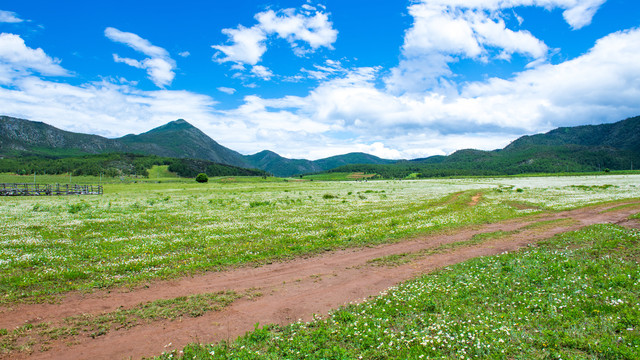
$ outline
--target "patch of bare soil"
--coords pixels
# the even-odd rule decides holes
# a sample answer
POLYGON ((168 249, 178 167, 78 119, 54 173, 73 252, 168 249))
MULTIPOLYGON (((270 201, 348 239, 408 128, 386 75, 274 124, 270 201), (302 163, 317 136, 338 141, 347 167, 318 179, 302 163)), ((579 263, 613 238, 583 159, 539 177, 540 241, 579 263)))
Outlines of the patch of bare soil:
POLYGON ((478 204, 478 203, 482 197, 482 193, 475 194, 477 195, 472 196, 471 200, 468 205, 470 206, 474 206, 478 204))
POLYGON ((540 208, 536 206, 528 204, 518 202, 512 201, 514 202, 508 202, 508 206, 509 205, 516 208, 516 209, 523 210, 529 209, 534 210, 540 210, 540 208))
POLYGON ((65 317, 82 314, 96 314, 121 308, 130 308, 143 302, 189 295, 231 290, 241 293, 249 290, 262 292, 262 296, 241 299, 220 311, 207 313, 201 317, 155 322, 126 329, 114 330, 100 337, 78 336, 49 342, 43 349, 42 344, 35 344, 31 353, 19 352, 0 354, 0 358, 23 359, 126 359, 157 355, 165 351, 180 349, 190 342, 208 343, 232 339, 253 329, 256 323, 265 324, 274 323, 284 325, 301 319, 305 321, 311 320, 313 314, 325 315, 329 310, 351 302, 356 302, 378 294, 388 288, 431 271, 476 257, 516 250, 559 233, 575 230, 585 226, 600 223, 613 223, 638 227, 638 222, 627 220, 629 216, 640 211, 640 202, 627 202, 638 206, 618 207, 622 204, 596 206, 562 212, 538 215, 439 234, 415 238, 387 245, 331 252, 319 256, 272 264, 256 268, 245 268, 153 283, 134 290, 119 289, 88 294, 70 293, 57 304, 18 305, 0 310, 0 328, 12 329, 27 323, 35 324, 43 322, 62 324, 65 317), (392 267, 370 266, 371 260, 394 254, 413 253, 437 248, 443 245, 470 240, 474 235, 499 231, 513 234, 475 245, 455 247, 448 251, 417 258, 412 262, 392 267), (571 219, 544 226, 530 226, 540 221, 571 219))
POLYGON ((363 172, 354 172, 356 173, 351 173, 351 174, 347 176, 347 178, 354 179, 368 179, 376 176, 376 174, 366 174, 363 172))

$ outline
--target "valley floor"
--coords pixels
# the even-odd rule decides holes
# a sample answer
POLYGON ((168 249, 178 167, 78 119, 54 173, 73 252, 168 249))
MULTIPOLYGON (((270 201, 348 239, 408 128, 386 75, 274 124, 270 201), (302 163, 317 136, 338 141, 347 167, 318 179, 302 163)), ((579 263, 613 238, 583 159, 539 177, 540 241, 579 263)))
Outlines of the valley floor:
MULTIPOLYGON (((146 357, 181 349, 190 342, 208 343, 234 339, 256 328, 256 324, 290 324, 299 320, 308 321, 316 314, 321 316, 345 304, 362 301, 400 283, 426 273, 473 258, 515 251, 560 233, 577 230, 593 224, 617 224, 621 226, 639 228, 640 224, 629 217, 640 212, 640 200, 630 200, 593 205, 572 210, 540 212, 523 217, 411 237, 391 244, 373 245, 361 248, 329 251, 323 254, 257 266, 245 266, 220 272, 211 272, 164 281, 156 280, 125 288, 114 288, 104 291, 67 293, 54 303, 4 305, 0 309, 0 329, 20 329, 20 331, 5 331, 1 338, 4 348, 0 358, 59 359, 109 359, 146 357), (176 309, 171 302, 176 299, 194 304, 191 309, 176 309), (166 311, 166 316, 144 314, 148 307, 156 314, 166 311), (203 301, 203 295, 212 295, 203 301)), ((472 197, 466 206, 475 207, 480 199, 480 195, 472 197)))

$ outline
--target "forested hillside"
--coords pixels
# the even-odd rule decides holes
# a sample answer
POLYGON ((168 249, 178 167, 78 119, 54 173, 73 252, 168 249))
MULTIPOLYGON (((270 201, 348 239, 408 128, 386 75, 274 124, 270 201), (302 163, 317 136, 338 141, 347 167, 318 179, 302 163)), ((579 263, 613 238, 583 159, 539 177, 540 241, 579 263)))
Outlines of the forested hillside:
POLYGON ((355 172, 376 173, 386 178, 403 178, 413 174, 417 177, 431 177, 473 175, 506 175, 534 173, 581 172, 612 170, 628 170, 640 167, 640 117, 635 117, 611 124, 595 125, 556 129, 544 134, 520 137, 502 150, 486 151, 466 149, 458 151, 448 156, 438 156, 408 161, 402 161, 389 165, 346 165, 331 170, 331 172, 355 172))
POLYGON ((372 155, 363 153, 350 153, 312 161, 304 159, 289 159, 281 156, 271 151, 263 151, 253 155, 246 156, 246 158, 253 167, 265 170, 277 176, 292 176, 300 174, 320 172, 332 169, 341 166, 351 164, 386 164, 393 163, 396 161, 382 159, 372 155))
POLYGON ((202 172, 210 176, 268 176, 265 171, 254 169, 249 169, 220 164, 209 161, 196 159, 183 159, 124 153, 112 153, 108 154, 88 155, 73 157, 55 158, 31 157, 0 159, 0 173, 5 172, 27 175, 35 173, 42 174, 63 174, 70 173, 75 176, 88 175, 103 175, 108 177, 137 175, 146 177, 150 168, 155 165, 168 165, 168 170, 182 177, 193 177, 202 172))

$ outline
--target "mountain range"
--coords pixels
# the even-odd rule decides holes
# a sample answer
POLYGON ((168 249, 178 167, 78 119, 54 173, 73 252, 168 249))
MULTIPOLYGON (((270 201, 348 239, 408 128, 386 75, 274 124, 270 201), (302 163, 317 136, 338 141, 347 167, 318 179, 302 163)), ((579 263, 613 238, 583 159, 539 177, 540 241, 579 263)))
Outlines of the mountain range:
POLYGON ((640 168, 640 116, 609 124, 559 128, 546 133, 520 137, 504 148, 492 151, 468 149, 460 150, 448 156, 433 156, 428 158, 396 161, 383 159, 364 153, 351 153, 317 160, 289 159, 267 150, 251 155, 243 155, 221 145, 185 120, 179 119, 141 134, 112 139, 99 136, 64 131, 43 123, 0 115, 0 157, 18 157, 33 156, 55 158, 92 154, 127 153, 154 155, 163 157, 200 159, 242 168, 253 168, 266 171, 277 176, 292 176, 300 174, 333 171, 378 173, 385 177, 405 177, 411 174, 424 177, 459 175, 493 175, 544 172, 581 171, 633 169, 634 163, 640 168))
POLYGON ((435 156, 407 161, 400 161, 392 165, 346 165, 330 170, 337 172, 359 172, 376 173, 387 178, 403 178, 413 174, 418 177, 473 175, 504 175, 536 173, 581 172, 612 170, 632 170, 640 167, 640 116, 608 124, 558 128, 546 133, 520 137, 502 149, 487 151, 468 149, 459 150, 448 156, 435 156))
POLYGON ((77 133, 62 130, 41 122, 37 122, 0 115, 0 157, 33 156, 58 157, 123 152, 161 156, 165 157, 201 159, 232 166, 247 168, 255 168, 266 171, 277 176, 289 176, 324 171, 340 166, 359 163, 366 164, 390 164, 396 161, 382 159, 365 153, 351 153, 313 161, 302 159, 289 159, 267 150, 251 155, 244 155, 223 146, 183 119, 176 120, 138 135, 126 135, 120 138, 111 139, 100 136, 77 133))

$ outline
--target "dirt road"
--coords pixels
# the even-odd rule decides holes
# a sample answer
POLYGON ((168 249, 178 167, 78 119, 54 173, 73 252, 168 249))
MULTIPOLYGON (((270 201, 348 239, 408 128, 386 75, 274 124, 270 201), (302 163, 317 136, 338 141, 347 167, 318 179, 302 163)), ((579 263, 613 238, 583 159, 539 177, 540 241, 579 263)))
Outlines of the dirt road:
POLYGON ((319 256, 263 266, 258 268, 245 268, 154 283, 138 289, 84 294, 69 294, 57 304, 18 305, 12 308, 0 308, 0 328, 11 329, 26 323, 37 324, 43 322, 62 324, 65 317, 81 314, 96 314, 134 306, 139 303, 188 295, 233 290, 239 293, 249 290, 263 294, 252 299, 242 298, 220 311, 207 313, 199 317, 155 322, 126 329, 114 330, 96 338, 78 335, 42 344, 36 339, 31 351, 0 354, 0 358, 59 359, 107 359, 138 358, 157 355, 165 351, 180 349, 190 342, 206 343, 235 338, 254 328, 255 324, 275 323, 284 325, 301 319, 307 321, 315 314, 325 315, 329 310, 350 302, 361 301, 399 283, 442 267, 477 257, 512 251, 560 233, 599 223, 614 223, 638 228, 638 222, 627 220, 629 215, 640 212, 640 202, 628 202, 629 206, 605 205, 549 214, 545 214, 458 230, 450 233, 425 236, 381 246, 331 252, 319 256), (423 252, 432 249, 427 255, 413 257, 410 262, 394 266, 375 266, 370 261, 390 255, 423 252), (507 235, 480 243, 451 246, 446 245, 467 242, 476 234, 504 231, 507 235), (563 219, 567 221, 548 222, 563 219))

